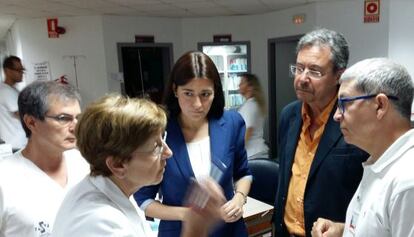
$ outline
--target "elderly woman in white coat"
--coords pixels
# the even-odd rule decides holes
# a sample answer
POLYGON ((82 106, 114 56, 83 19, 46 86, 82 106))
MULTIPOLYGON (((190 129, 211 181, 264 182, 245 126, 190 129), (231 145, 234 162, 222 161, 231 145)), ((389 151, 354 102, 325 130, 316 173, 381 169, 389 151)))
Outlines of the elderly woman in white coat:
MULTIPOLYGON (((164 131, 167 120, 165 111, 152 102, 141 99, 130 99, 113 95, 105 97, 90 105, 82 115, 76 128, 76 133, 79 149, 90 165, 91 173, 68 193, 57 215, 52 235, 62 237, 69 236, 141 236, 153 236, 142 212, 130 196, 144 186, 156 184, 162 180, 166 161, 173 153, 165 143, 166 135, 164 131)), ((225 202, 221 191, 216 184, 211 181, 206 181, 198 187, 208 199, 205 205, 195 205, 194 211, 188 212, 182 236, 202 236, 207 235, 208 229, 219 216, 219 208, 225 202)))

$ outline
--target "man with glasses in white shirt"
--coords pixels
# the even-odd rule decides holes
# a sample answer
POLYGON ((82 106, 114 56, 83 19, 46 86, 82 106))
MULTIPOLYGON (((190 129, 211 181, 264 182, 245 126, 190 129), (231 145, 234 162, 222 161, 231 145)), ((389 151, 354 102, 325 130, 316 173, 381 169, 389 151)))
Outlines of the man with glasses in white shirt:
POLYGON ((412 203, 414 199, 414 174, 412 170, 414 165, 414 131, 410 126, 411 107, 414 93, 414 84, 406 69, 402 66, 384 58, 374 58, 361 61, 345 71, 340 80, 341 84, 338 94, 338 108, 334 116, 340 127, 346 141, 367 151, 370 155, 367 161, 363 163, 364 173, 361 182, 348 207, 345 224, 321 218, 315 223, 312 232, 312 236, 337 237, 341 236, 350 237, 373 237, 414 236, 414 223, 412 217, 414 210, 412 203))
POLYGON ((11 145, 14 150, 17 150, 24 147, 27 141, 27 140, 19 119, 17 101, 19 92, 16 87, 18 83, 22 82, 25 69, 22 64, 20 58, 13 56, 8 56, 3 60, 4 81, 0 83, 0 136, 2 140, 11 145))
POLYGON ((61 84, 53 81, 39 81, 29 85, 19 94, 18 101, 20 119, 29 141, 26 146, 11 157, 4 159, 0 162, 0 236, 23 236, 27 237, 48 236, 52 229, 55 216, 60 205, 68 189, 78 183, 89 172, 89 167, 78 151, 74 150, 76 143, 74 131, 80 111, 80 95, 73 86, 61 84))
POLYGON ((356 147, 345 142, 338 124, 332 119, 336 106, 338 86, 338 80, 347 66, 349 55, 348 45, 344 37, 337 32, 325 29, 320 29, 308 33, 300 39, 297 48, 297 54, 296 63, 290 67, 294 80, 294 87, 298 100, 289 104, 282 110, 278 132, 279 183, 275 204, 275 212, 273 220, 277 237, 304 236, 310 236, 313 222, 321 216, 338 221, 344 221, 347 207, 352 196, 355 191, 362 176, 362 170, 361 163, 369 156, 364 152, 356 147))

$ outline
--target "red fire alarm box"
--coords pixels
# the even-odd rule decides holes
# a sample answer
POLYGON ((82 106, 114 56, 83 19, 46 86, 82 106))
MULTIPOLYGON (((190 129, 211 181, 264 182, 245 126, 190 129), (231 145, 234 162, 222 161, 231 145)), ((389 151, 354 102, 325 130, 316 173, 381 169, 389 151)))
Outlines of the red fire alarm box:
POLYGON ((54 19, 47 19, 48 35, 49 38, 59 38, 59 33, 57 32, 58 24, 58 19, 56 18, 52 18, 54 19))

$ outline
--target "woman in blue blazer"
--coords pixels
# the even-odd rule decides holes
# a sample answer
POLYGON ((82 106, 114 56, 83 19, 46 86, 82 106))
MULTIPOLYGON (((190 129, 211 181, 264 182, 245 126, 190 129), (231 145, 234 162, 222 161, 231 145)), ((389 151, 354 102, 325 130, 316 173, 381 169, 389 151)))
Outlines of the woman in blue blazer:
POLYGON ((236 112, 224 111, 224 97, 219 74, 212 60, 203 53, 194 51, 187 53, 180 57, 172 69, 165 93, 164 101, 170 117, 167 127, 167 142, 174 155, 167 161, 163 179, 160 184, 140 189, 134 196, 138 204, 145 212, 146 216, 161 219, 158 231, 158 237, 179 237, 181 229, 181 221, 189 209, 185 205, 185 196, 192 179, 202 179, 207 176, 212 176, 223 188, 227 201, 221 209, 221 215, 222 221, 210 235, 216 237, 240 237, 247 236, 247 231, 242 217, 243 213, 243 206, 250 188, 252 178, 248 166, 247 157, 244 145, 245 126, 242 117, 236 112), (162 203, 154 200, 158 191, 162 197, 162 203))

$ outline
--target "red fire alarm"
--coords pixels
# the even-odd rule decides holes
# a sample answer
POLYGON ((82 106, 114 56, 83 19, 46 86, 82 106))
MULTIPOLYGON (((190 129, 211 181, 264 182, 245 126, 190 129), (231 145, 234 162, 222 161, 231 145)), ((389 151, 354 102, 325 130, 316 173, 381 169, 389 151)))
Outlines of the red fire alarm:
POLYGON ((64 27, 58 26, 58 19, 56 18, 52 18, 54 19, 47 19, 48 35, 49 38, 59 38, 60 33, 61 34, 64 34, 66 31, 64 27))
POLYGON ((364 9, 364 23, 370 23, 379 22, 380 12, 380 0, 365 0, 364 9))

